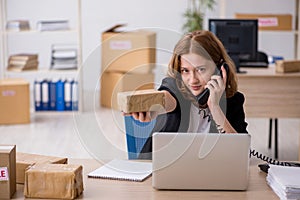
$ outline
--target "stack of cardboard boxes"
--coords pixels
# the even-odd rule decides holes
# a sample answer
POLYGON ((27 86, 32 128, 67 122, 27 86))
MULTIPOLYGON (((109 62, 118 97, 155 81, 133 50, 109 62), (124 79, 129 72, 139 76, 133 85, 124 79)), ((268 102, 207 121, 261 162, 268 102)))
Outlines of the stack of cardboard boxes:
POLYGON ((125 32, 119 32, 115 30, 121 25, 117 25, 102 34, 102 49, 101 84, 100 105, 108 108, 118 109, 117 98, 118 91, 119 92, 148 89, 154 89, 154 76, 153 71, 156 61, 156 33, 151 31, 144 31, 144 30, 125 32))
POLYGON ((81 195, 84 189, 83 186, 83 168, 81 165, 67 164, 68 160, 67 158, 24 153, 16 152, 16 145, 0 145, 0 199, 8 199, 12 198, 17 190, 17 184, 24 184, 24 196, 29 198, 74 199, 81 195))

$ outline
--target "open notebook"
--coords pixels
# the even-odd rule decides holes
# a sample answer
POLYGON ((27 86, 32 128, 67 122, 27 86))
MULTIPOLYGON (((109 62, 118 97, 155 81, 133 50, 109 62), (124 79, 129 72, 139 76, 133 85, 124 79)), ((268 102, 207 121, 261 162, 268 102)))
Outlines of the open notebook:
POLYGON ((152 163, 150 162, 140 162, 138 161, 124 160, 115 159, 111 161, 93 171, 88 174, 88 177, 95 178, 113 179, 117 180, 138 181, 140 182, 144 180, 151 175, 152 171, 152 163))

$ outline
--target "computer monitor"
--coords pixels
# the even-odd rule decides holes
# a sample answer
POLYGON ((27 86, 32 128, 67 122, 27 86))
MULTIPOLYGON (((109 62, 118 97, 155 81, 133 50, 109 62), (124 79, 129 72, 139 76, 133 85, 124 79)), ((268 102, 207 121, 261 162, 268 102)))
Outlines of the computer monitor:
POLYGON ((239 72, 240 62, 254 61, 257 59, 258 47, 258 20, 256 19, 209 19, 209 30, 215 34, 222 42, 226 49, 229 55, 235 63, 237 68, 237 72, 239 72))

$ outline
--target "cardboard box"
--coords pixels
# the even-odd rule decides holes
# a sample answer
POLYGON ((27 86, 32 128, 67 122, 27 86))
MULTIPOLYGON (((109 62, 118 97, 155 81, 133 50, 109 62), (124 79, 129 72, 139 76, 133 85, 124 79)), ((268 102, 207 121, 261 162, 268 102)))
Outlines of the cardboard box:
POLYGON ((276 72, 283 73, 300 72, 300 60, 288 60, 290 61, 284 60, 278 60, 275 62, 276 72))
POLYGON ((0 199, 9 199, 13 196, 16 191, 16 146, 14 145, 0 145, 0 199))
POLYGON ((0 116, 0 124, 11 124, 30 123, 30 105, 29 86, 29 82, 23 79, 8 78, 0 80, 0 111, 1 109, 0 116))
POLYGON ((148 73, 152 71, 155 66, 154 63, 156 63, 156 33, 151 31, 143 31, 145 30, 126 32, 118 32, 116 29, 123 25, 117 25, 102 33, 102 72, 129 72, 134 69, 136 73, 148 73))
POLYGON ((67 164, 68 160, 67 158, 56 157, 52 156, 46 156, 42 155, 25 153, 17 152, 16 157, 16 179, 17 183, 24 184, 25 180, 25 172, 27 168, 34 165, 35 164, 47 163, 54 164, 67 164))
POLYGON ((25 176, 24 195, 28 198, 42 198, 65 199, 74 199, 80 195, 83 191, 82 165, 56 164, 37 164, 32 166, 26 171, 25 176))
POLYGON ((288 14, 250 14, 236 13, 235 16, 236 18, 241 19, 258 19, 258 22, 259 30, 283 30, 287 31, 288 30, 292 30, 292 15, 288 14))
POLYGON ((153 111, 158 110, 165 107, 165 94, 163 91, 151 90, 139 90, 137 91, 119 92, 118 95, 118 103, 120 110, 126 113, 137 112, 153 111))
POLYGON ((108 72, 104 72, 102 75, 101 79, 100 100, 100 105, 105 107, 112 108, 118 110, 117 95, 120 92, 138 90, 150 89, 154 89, 154 75, 153 73, 147 74, 134 74, 126 73, 108 72))

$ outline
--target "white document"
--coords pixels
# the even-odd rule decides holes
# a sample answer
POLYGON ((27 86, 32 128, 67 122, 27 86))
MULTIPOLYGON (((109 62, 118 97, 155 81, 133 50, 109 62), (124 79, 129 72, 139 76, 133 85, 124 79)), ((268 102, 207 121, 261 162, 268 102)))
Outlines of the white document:
POLYGON ((267 180, 268 183, 273 190, 282 200, 287 199, 287 200, 292 199, 290 200, 300 199, 300 167, 279 166, 275 165, 270 165, 270 167, 268 171, 267 180))
POLYGON ((152 163, 150 162, 141 162, 137 161, 125 160, 114 159, 97 169, 93 171, 88 174, 88 177, 97 178, 112 179, 121 180, 134 181, 138 181, 140 182, 144 180, 151 175, 152 171, 152 163))

